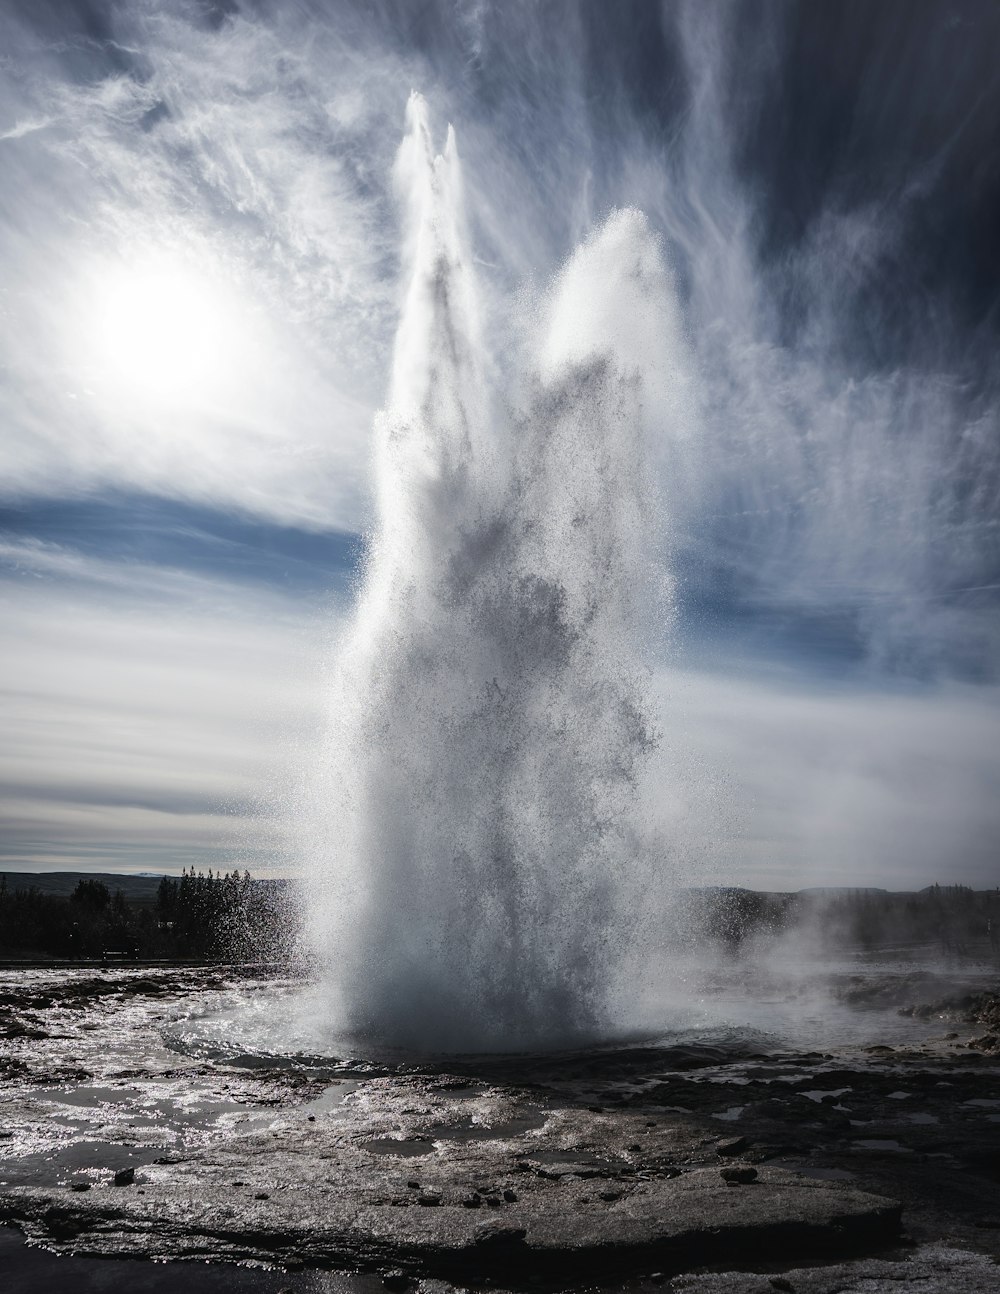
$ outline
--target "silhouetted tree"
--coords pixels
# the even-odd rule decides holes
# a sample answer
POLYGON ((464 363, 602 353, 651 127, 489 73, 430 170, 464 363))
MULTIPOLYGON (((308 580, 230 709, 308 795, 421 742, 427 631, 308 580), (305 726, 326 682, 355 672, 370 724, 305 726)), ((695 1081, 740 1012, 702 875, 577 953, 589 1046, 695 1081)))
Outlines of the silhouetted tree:
POLYGON ((93 912, 99 912, 105 910, 111 902, 111 894, 107 887, 104 883, 94 879, 83 879, 78 882, 69 901, 93 912))

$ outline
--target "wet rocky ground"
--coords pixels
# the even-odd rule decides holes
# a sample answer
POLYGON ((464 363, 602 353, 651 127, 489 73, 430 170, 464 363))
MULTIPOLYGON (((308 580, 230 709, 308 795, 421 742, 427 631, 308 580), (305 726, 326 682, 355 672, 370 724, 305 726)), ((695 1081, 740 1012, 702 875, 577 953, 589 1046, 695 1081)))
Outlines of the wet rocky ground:
POLYGON ((230 969, 0 971, 0 1218, 10 1226, 0 1241, 0 1283, 14 1292, 48 1289, 63 1280, 78 1289, 166 1290, 178 1272, 190 1289, 351 1291, 410 1288, 436 1294, 458 1287, 716 1291, 1000 1290, 1000 998, 983 978, 851 975, 835 986, 838 997, 866 1015, 868 1041, 802 1050, 768 1037, 627 1047, 556 1056, 465 1058, 424 1065, 309 1060, 279 1063, 262 1055, 169 1045, 176 1017, 240 997, 291 994, 296 986, 230 969))

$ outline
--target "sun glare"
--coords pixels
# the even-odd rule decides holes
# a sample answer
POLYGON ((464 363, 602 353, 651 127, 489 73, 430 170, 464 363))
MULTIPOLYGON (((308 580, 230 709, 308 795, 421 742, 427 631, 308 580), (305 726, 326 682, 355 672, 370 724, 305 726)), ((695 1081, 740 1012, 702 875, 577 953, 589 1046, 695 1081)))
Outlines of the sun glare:
POLYGON ((226 287, 182 261, 165 257, 136 264, 120 265, 100 276, 89 342, 96 381, 132 398, 175 406, 213 402, 237 379, 249 333, 226 287))

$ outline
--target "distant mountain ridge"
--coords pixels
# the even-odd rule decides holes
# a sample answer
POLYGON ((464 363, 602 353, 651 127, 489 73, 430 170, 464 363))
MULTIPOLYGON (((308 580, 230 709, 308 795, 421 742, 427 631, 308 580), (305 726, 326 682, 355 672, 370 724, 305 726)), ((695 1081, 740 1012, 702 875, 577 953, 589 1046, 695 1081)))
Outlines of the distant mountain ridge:
MULTIPOLYGON (((102 882, 112 894, 121 889, 128 902, 141 905, 155 902, 160 883, 167 876, 176 881, 181 877, 175 873, 112 873, 81 871, 57 871, 40 873, 0 870, 0 881, 5 881, 8 891, 36 889, 40 894, 68 898, 82 880, 102 882)), ((254 883, 281 887, 288 883, 287 878, 279 877, 272 878, 255 876, 254 883)))
POLYGON ((106 885, 111 894, 120 889, 128 901, 135 903, 152 903, 155 899, 163 874, 129 874, 74 871, 38 873, 7 871, 0 871, 0 878, 5 879, 8 891, 34 889, 43 894, 69 898, 81 880, 97 881, 106 885))

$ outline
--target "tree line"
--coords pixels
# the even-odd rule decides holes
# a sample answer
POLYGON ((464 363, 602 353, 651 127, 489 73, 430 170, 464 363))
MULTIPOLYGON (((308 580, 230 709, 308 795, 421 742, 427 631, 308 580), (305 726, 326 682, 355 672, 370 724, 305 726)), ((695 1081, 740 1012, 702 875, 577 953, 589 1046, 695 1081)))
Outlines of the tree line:
POLYGON ((103 881, 83 877, 68 898, 43 893, 36 887, 11 889, 0 874, 0 957, 51 957, 73 959, 132 960, 166 958, 202 960, 284 960, 294 939, 295 922, 286 888, 277 882, 253 879, 248 872, 203 873, 191 867, 178 878, 163 876, 153 904, 129 902, 121 889, 112 892, 103 881))
POLYGON ((896 950, 915 947, 931 948, 945 954, 1000 957, 1000 889, 976 891, 967 886, 934 884, 918 892, 898 892, 865 888, 771 893, 732 888, 686 891, 675 909, 674 920, 683 932, 681 941, 696 945, 707 941, 735 951, 749 943, 766 944, 794 931, 810 931, 817 947, 896 950))

